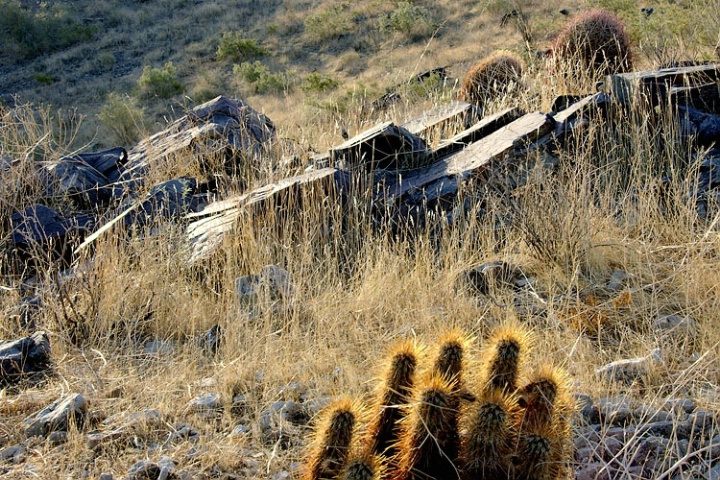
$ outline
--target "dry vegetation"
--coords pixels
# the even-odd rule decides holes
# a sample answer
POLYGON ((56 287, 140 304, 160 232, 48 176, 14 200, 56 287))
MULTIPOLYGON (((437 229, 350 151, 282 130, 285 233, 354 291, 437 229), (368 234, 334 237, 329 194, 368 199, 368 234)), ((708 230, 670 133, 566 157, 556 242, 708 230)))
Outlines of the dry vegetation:
MULTIPOLYGON (((343 393, 368 398, 384 351, 396 341, 413 337, 430 344, 441 332, 457 327, 482 340, 494 326, 514 319, 526 323, 536 335, 536 360, 566 368, 574 391, 604 398, 624 392, 654 406, 673 396, 690 397, 717 413, 719 404, 700 394, 719 382, 720 242, 717 205, 711 202, 706 216, 699 216, 690 191, 698 173, 687 166, 704 151, 682 136, 666 111, 653 129, 637 110, 608 125, 595 125, 562 156, 554 173, 538 165, 526 172, 532 180, 508 197, 500 170, 492 181, 469 190, 455 223, 439 222, 413 234, 374 224, 360 204, 344 219, 347 228, 326 229, 311 206, 287 228, 281 219, 243 220, 208 265, 187 267, 182 228, 169 227, 156 236, 104 237, 95 244, 94 255, 78 258, 76 274, 62 281, 57 267, 38 254, 38 292, 46 303, 33 322, 50 333, 57 374, 39 386, 0 392, 0 447, 21 441, 20 420, 69 391, 85 393, 98 417, 154 407, 163 415, 162 426, 138 432, 134 440, 93 450, 85 444, 85 431, 71 431, 66 445, 31 444, 25 462, 0 468, 10 478, 97 478, 103 471, 123 476, 135 461, 170 456, 179 468, 219 478, 270 478, 301 460, 306 434, 302 429, 290 430, 290 446, 264 441, 257 418, 274 402, 301 395, 314 400, 343 393), (519 313, 514 291, 498 286, 478 298, 467 293, 456 281, 462 270, 498 258, 521 266, 533 279, 530 294, 539 308, 519 313), (291 303, 265 298, 252 305, 239 304, 233 288, 235 277, 257 272, 270 263, 292 272, 296 293, 291 303), (657 346, 666 362, 644 380, 629 387, 598 381, 593 369, 615 360, 644 355, 657 346), (185 410, 189 399, 206 392, 219 392, 226 407, 221 417, 207 421, 185 410), (650 327, 657 314, 676 314, 695 318, 699 329, 691 334, 661 335, 650 327), (209 357, 195 340, 214 325, 221 325, 225 337, 219 353, 209 357), (190 424, 201 433, 199 443, 165 441, 180 424, 190 424), (612 272, 619 269, 628 274, 627 286, 617 292, 605 288, 612 272), (171 353, 145 354, 146 341, 172 341, 171 353), (247 409, 238 417, 228 406, 238 392, 247 395, 247 409), (249 427, 243 435, 228 435, 239 422, 249 427), (300 384, 302 392, 285 388, 300 384)), ((516 52, 529 64, 522 81, 528 87, 490 104, 488 112, 510 105, 546 111, 555 95, 593 91, 594 79, 550 75, 546 62, 534 53, 550 46, 564 19, 557 10, 601 5, 618 13, 627 23, 638 69, 673 60, 712 60, 720 26, 720 5, 715 1, 654 1, 655 15, 640 14, 638 1, 618 0, 553 2, 481 0, 424 2, 234 1, 163 0, 158 2, 75 2, 62 6, 70 16, 97 26, 93 39, 30 60, 10 51, 0 54, 0 93, 18 94, 16 107, 0 106, 0 154, 18 161, 1 173, 2 248, 8 244, 8 215, 39 200, 32 162, 48 162, 79 148, 110 146, 137 138, 120 128, 116 134, 98 123, 98 114, 114 94, 131 96, 142 117, 130 117, 137 127, 154 131, 186 108, 217 94, 240 96, 273 119, 283 137, 319 150, 340 141, 340 126, 354 132, 389 117, 398 122, 455 96, 454 85, 402 86, 403 101, 386 112, 368 113, 368 104, 389 88, 428 68, 444 65, 458 79, 475 62, 499 46, 516 52), (216 59, 222 32, 241 31, 268 51, 251 55, 273 74, 285 73, 283 88, 264 92, 232 71, 245 57, 216 59), (185 92, 162 100, 139 90, 143 67, 161 68, 171 61, 185 92), (521 4, 525 18, 501 28, 500 17, 521 4), (313 71, 331 77, 337 85, 317 77, 300 87, 313 71), (38 83, 36 72, 56 79, 51 83, 38 83)), ((15 308, 25 292, 20 275, 7 275, 0 285, 0 339, 14 338, 29 333, 15 308)), ((250 183, 255 185, 295 172, 259 167, 250 183)), ((150 175, 197 174, 191 166, 163 165, 150 175)), ((60 197, 52 205, 61 211, 71 207, 60 197)), ((280 149, 264 162, 280 164, 280 149)), ((526 163, 542 165, 533 153, 526 163)))

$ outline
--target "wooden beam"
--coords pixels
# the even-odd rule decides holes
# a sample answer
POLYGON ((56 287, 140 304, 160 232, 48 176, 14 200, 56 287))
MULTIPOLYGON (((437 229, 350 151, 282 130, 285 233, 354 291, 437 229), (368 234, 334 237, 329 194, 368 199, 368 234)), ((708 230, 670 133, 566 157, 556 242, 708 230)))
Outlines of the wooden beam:
POLYGON ((520 117, 523 113, 519 108, 512 107, 482 119, 476 124, 452 137, 442 142, 433 150, 432 154, 434 158, 440 158, 455 152, 464 148, 468 145, 479 140, 488 135, 507 125, 520 117))
POLYGON ((194 263, 211 255, 221 243, 226 233, 233 229, 239 217, 244 213, 255 215, 275 209, 275 203, 282 200, 284 209, 293 209, 292 203, 301 208, 300 202, 290 202, 288 196, 305 195, 317 195, 318 205, 322 204, 322 198, 339 196, 346 180, 346 172, 333 168, 326 168, 282 180, 261 187, 229 199, 213 203, 196 213, 187 214, 185 218, 192 221, 185 230, 191 245, 190 263, 194 263))
POLYGON ((465 102, 457 101, 453 101, 447 104, 439 106, 427 111, 403 124, 401 126, 413 134, 426 138, 429 131, 437 128, 441 128, 454 125, 462 125, 462 129, 466 129, 476 122, 480 114, 478 109, 475 105, 465 102))
POLYGON ((670 91, 674 87, 703 85, 709 83, 717 83, 720 79, 720 64, 711 64, 698 66, 669 68, 657 70, 651 70, 621 74, 607 76, 599 85, 599 90, 613 96, 622 104, 628 104, 634 100, 642 99, 656 105, 666 99, 670 91))
POLYGON ((551 117, 542 113, 530 113, 505 126, 476 142, 459 152, 440 160, 428 167, 414 170, 386 182, 385 186, 377 200, 387 204, 395 203, 408 194, 424 196, 429 201, 440 195, 453 194, 462 181, 483 171, 490 163, 517 148, 521 148, 550 132, 556 123, 551 117), (432 190, 431 196, 426 195, 432 190))

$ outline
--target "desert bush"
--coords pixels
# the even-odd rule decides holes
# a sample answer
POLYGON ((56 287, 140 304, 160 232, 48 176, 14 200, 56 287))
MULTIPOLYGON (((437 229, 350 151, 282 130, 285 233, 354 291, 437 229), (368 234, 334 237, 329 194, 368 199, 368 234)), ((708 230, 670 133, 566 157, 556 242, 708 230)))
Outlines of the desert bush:
POLYGON ((285 72, 281 72, 275 73, 271 72, 267 66, 258 61, 253 62, 244 62, 239 65, 234 65, 233 70, 233 74, 240 79, 253 86, 255 93, 280 93, 290 90, 292 83, 292 79, 291 75, 285 72))
POLYGON ((300 86, 301 90, 307 93, 314 92, 322 92, 335 89, 339 85, 338 81, 328 75, 316 73, 312 73, 305 78, 300 86))
POLYGON ((75 44, 91 40, 96 32, 96 27, 82 24, 69 17, 65 11, 58 5, 48 6, 43 1, 37 13, 26 9, 17 1, 11 0, 0 0, 0 40, 3 44, 3 50, 14 56, 25 59, 31 59, 49 53, 63 49, 75 44))
POLYGON ((400 33, 412 40, 418 40, 429 37, 436 28, 429 11, 425 8, 406 1, 399 3, 394 11, 388 16, 380 20, 380 30, 387 33, 395 32, 400 33))
POLYGON ((561 60, 565 62, 572 68, 590 69, 599 74, 605 74, 632 70, 632 57, 630 47, 630 41, 623 22, 614 14, 601 9, 593 9, 579 15, 572 19, 558 36, 554 44, 555 55, 561 60))
POLYGON ((216 55, 217 60, 222 60, 229 59, 233 61, 248 60, 267 55, 269 52, 266 48, 258 44, 257 40, 249 38, 243 38, 242 33, 238 31, 226 32, 222 34, 216 55))
POLYGON ((98 117, 101 124, 110 131, 113 137, 112 141, 117 144, 121 145, 130 146, 138 142, 145 131, 144 120, 144 109, 138 104, 136 100, 126 95, 124 96, 113 92, 109 94, 105 103, 101 109, 98 117))
POLYGON ((304 23, 306 33, 314 40, 319 42, 326 41, 347 33, 353 29, 353 20, 346 6, 342 5, 333 5, 333 6, 322 10, 319 12, 306 18, 304 23))
POLYGON ((473 66, 465 76, 460 87, 459 99, 482 107, 487 101, 505 94, 519 85, 525 69, 522 59, 514 53, 500 50, 493 53, 473 66))
POLYGON ((182 93, 186 90, 184 86, 177 78, 177 72, 172 62, 168 62, 161 68, 154 68, 146 65, 138 82, 138 85, 143 96, 148 97, 153 97, 168 98, 182 93))

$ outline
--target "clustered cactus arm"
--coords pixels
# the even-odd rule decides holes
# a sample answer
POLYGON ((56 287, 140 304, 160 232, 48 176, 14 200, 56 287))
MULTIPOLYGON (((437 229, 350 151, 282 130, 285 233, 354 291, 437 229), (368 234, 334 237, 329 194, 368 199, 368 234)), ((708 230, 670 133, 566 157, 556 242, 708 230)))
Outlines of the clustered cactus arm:
POLYGON ((573 408, 568 391, 567 376, 554 366, 541 366, 529 375, 524 372, 531 344, 529 333, 517 324, 510 324, 499 328, 491 335, 482 355, 480 368, 473 368, 472 340, 461 332, 453 331, 441 336, 432 356, 425 360, 422 349, 413 342, 403 342, 391 351, 380 389, 369 412, 372 417, 366 430, 360 429, 366 410, 356 402, 344 397, 329 406, 318 423, 314 441, 306 459, 304 480, 338 479, 353 480, 471 480, 491 479, 546 480, 564 478, 569 454, 570 418, 573 408), (520 387, 520 378, 527 381, 520 387))

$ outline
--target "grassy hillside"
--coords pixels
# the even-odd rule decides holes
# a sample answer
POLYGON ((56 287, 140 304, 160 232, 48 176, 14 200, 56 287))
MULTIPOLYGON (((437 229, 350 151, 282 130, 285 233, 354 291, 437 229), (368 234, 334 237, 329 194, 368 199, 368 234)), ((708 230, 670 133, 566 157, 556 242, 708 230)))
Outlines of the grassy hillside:
POLYGON ((342 121, 352 124, 354 115, 343 115, 359 103, 373 100, 390 88, 431 67, 446 66, 454 77, 463 76, 471 64, 497 48, 509 48, 535 64, 534 53, 547 48, 565 20, 560 7, 572 13, 596 4, 619 13, 628 24, 642 67, 675 60, 704 60, 712 58, 720 20, 716 1, 690 2, 607 0, 589 2, 570 0, 559 6, 537 1, 485 0, 455 2, 305 1, 234 2, 181 0, 122 2, 23 2, 3 0, 0 33, 4 47, 0 54, 0 93, 7 103, 12 95, 21 103, 46 104, 66 118, 85 117, 76 145, 107 146, 124 140, 111 134, 113 119, 98 117, 104 105, 112 107, 114 98, 129 96, 140 130, 156 131, 189 106, 221 94, 242 97, 284 127, 294 131, 334 112, 346 117, 342 121), (523 13, 526 35, 524 39, 515 20, 501 26, 503 15, 515 10, 523 13), (161 73, 170 62, 173 74, 155 78, 155 84, 141 84, 145 68, 161 73), (158 91, 159 82, 177 81, 170 90, 158 91), (655 7, 649 17, 639 7, 655 7))
MULTIPOLYGON (((646 109, 615 114, 607 124, 594 124, 557 156, 528 151, 517 159, 517 170, 499 165, 462 193, 461 200, 411 234, 372 222, 362 198, 345 211, 305 206, 290 228, 271 212, 257 219, 243 218, 209 263, 188 266, 183 227, 171 225, 134 235, 105 235, 81 255, 70 277, 38 253, 39 274, 28 281, 20 271, 0 283, 0 339, 16 338, 39 328, 49 332, 56 374, 39 385, 0 391, 0 474, 12 478, 98 478, 102 472, 121 478, 136 461, 169 457, 185 478, 284 478, 296 476, 308 439, 307 421, 268 420, 278 402, 298 402, 309 418, 331 397, 346 393, 367 400, 381 371, 378 365, 388 347, 404 338, 431 345, 441 332, 457 327, 475 338, 473 348, 480 349, 494 325, 518 321, 533 331, 535 363, 567 369, 573 391, 599 399, 622 395, 657 409, 674 397, 691 398, 701 409, 720 414, 720 372, 718 199, 710 196, 701 212, 694 189, 707 150, 681 134, 674 119, 659 110, 655 129, 648 124, 646 109), (24 438, 22 420, 68 392, 81 392, 90 402, 88 422, 69 429, 65 442, 24 438), (272 263, 292 273, 294 294, 290 300, 264 291, 248 302, 237 298, 236 278, 257 272, 272 263), (520 287, 494 284, 484 293, 471 292, 460 280, 465 269, 498 259, 520 266, 528 279, 520 287), (656 347, 665 361, 628 385, 597 378, 594 369, 615 360, 648 355, 656 347), (113 430, 100 422, 116 413, 127 414, 155 408, 159 414, 96 444, 88 441, 89 432, 113 430), (693 318, 694 329, 662 331, 654 325, 662 314, 693 318), (187 405, 194 397, 219 393, 222 406, 207 416, 187 405), (224 332, 219 351, 210 353, 201 336, 216 325, 224 332), (21 299, 38 295, 43 307, 26 314, 21 299), (317 216, 329 211, 339 228, 324 229, 317 216), (23 446, 18 456, 5 449, 23 446)), ((518 53, 528 64, 522 88, 490 103, 488 113, 508 105, 547 111, 556 94, 594 92, 596 78, 566 76, 535 54, 550 46, 569 13, 598 4, 615 11, 628 23, 638 69, 673 61, 713 59, 720 29, 720 4, 709 1, 567 1, 561 6, 539 1, 268 1, 26 2, 0 1, 0 94, 0 155, 13 157, 0 185, 3 247, 9 243, 8 215, 40 199, 35 166, 76 150, 131 144, 142 135, 157 130, 195 104, 219 94, 241 97, 275 121, 281 138, 292 140, 297 151, 320 150, 341 141, 341 128, 352 134, 386 118, 397 122, 456 96, 455 82, 408 83, 415 73, 445 65, 451 77, 461 78, 475 61, 499 47, 518 53), (392 87, 400 91, 403 100, 385 111, 371 111, 370 104, 392 87), (50 24, 58 27, 51 43, 37 43, 50 24), (22 35, 13 28, 21 20, 26 27, 22 35), (504 15, 519 11, 501 26, 504 15)), ((609 425, 601 426, 596 453, 616 478, 647 478, 630 470, 630 461, 645 445, 628 442, 617 455, 605 453, 609 425)), ((273 148, 248 184, 256 185, 295 173, 273 148)), ((177 163, 152 166, 151 178, 201 173, 190 157, 177 157, 177 163)), ((672 436, 663 452, 664 472, 684 456, 682 439, 672 436)), ((710 465, 710 451, 693 459, 710 465)))

